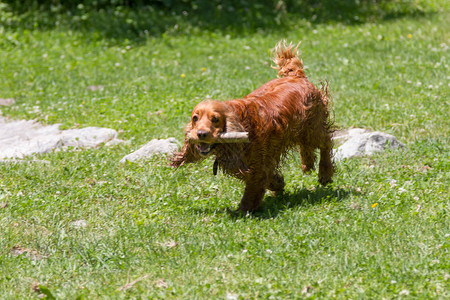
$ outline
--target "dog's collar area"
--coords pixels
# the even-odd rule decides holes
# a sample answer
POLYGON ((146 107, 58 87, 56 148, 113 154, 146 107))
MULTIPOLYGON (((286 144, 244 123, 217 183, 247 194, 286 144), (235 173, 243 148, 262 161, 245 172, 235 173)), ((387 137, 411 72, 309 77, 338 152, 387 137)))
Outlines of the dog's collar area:
POLYGON ((216 176, 218 171, 218 160, 217 157, 214 161, 213 168, 213 175, 216 176))

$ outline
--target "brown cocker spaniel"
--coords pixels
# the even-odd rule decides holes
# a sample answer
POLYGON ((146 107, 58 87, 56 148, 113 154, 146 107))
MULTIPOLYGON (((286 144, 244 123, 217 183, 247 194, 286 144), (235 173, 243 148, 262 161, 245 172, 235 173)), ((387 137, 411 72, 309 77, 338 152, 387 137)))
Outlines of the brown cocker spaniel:
POLYGON ((171 165, 177 167, 187 163, 197 162, 211 155, 216 157, 214 169, 218 167, 226 173, 244 181, 246 185, 238 210, 246 212, 258 209, 267 189, 279 193, 284 192, 284 177, 278 170, 281 158, 292 148, 299 146, 302 163, 301 168, 305 173, 313 169, 316 159, 315 150, 320 149, 319 182, 324 185, 331 182, 334 171, 331 155, 332 151, 330 111, 326 84, 320 90, 310 83, 305 75, 302 62, 298 57, 297 47, 280 41, 274 50, 274 60, 280 78, 271 80, 242 99, 238 99, 220 102, 220 101, 207 100, 198 104, 193 110, 190 121, 185 128, 186 138, 182 149, 171 158, 171 165), (221 132, 248 132, 249 143, 215 143, 221 132))

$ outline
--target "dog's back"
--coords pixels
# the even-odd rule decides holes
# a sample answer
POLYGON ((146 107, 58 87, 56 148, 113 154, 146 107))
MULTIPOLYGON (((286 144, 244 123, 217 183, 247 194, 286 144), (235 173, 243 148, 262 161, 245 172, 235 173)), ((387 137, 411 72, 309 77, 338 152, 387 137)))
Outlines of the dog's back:
POLYGON ((252 132, 265 133, 264 140, 271 140, 270 135, 278 139, 283 135, 287 144, 291 146, 298 143, 303 137, 302 132, 309 126, 304 126, 305 121, 311 123, 310 118, 315 118, 318 123, 324 122, 328 117, 327 101, 323 101, 328 97, 314 86, 307 78, 304 72, 302 60, 299 58, 298 45, 288 44, 284 41, 280 41, 273 50, 273 60, 277 66, 273 68, 278 70, 279 77, 264 84, 243 98, 227 101, 236 111, 240 111, 241 121, 245 124, 247 124, 246 129, 252 132), (316 105, 324 114, 319 113, 321 116, 314 114, 316 105), (320 117, 323 121, 318 120, 320 117))

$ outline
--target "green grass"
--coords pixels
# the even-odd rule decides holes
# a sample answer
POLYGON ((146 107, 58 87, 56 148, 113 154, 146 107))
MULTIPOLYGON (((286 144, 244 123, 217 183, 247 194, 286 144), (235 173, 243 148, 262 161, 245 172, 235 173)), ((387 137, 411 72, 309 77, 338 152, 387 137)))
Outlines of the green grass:
POLYGON ((0 98, 15 98, 15 106, 1 108, 2 115, 17 119, 35 119, 48 124, 61 123, 64 128, 98 126, 114 128, 130 143, 108 148, 50 153, 37 157, 48 162, 0 163, 0 203, 8 203, 0 212, 0 299, 34 298, 44 293, 59 299, 134 298, 286 298, 434 298, 449 298, 449 181, 450 163, 448 114, 450 97, 448 55, 450 25, 448 9, 438 9, 432 13, 358 24, 335 22, 312 23, 304 19, 292 20, 289 28, 245 33, 199 29, 188 34, 166 32, 155 36, 112 39, 103 33, 72 29, 68 26, 31 29, 26 26, 0 26, 0 98), (282 38, 294 41, 302 40, 301 52, 308 76, 316 84, 325 79, 330 82, 337 125, 341 127, 364 127, 393 134, 406 144, 405 148, 365 158, 357 158, 338 162, 334 182, 328 189, 318 186, 316 173, 306 177, 300 173, 300 158, 294 152, 282 167, 287 184, 285 195, 277 197, 266 195, 262 210, 238 219, 228 212, 237 206, 243 191, 243 184, 224 175, 212 176, 212 160, 174 170, 167 166, 166 156, 156 157, 147 162, 119 165, 119 160, 151 139, 175 136, 180 141, 192 107, 207 96, 222 100, 242 96, 276 76, 270 65, 269 50, 282 38), (84 219, 88 226, 79 228, 73 224, 84 219), (93 92, 88 86, 100 86, 104 88, 93 92), (15 256, 17 247, 27 252, 15 256))

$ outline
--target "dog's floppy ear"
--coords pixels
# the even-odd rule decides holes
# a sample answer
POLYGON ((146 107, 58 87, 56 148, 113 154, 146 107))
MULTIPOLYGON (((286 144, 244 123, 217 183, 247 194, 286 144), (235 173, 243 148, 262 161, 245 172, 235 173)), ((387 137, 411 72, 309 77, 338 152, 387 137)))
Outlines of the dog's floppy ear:
POLYGON ((189 143, 188 136, 190 132, 192 129, 192 123, 190 122, 186 125, 185 130, 185 139, 184 144, 179 152, 175 152, 171 158, 170 159, 170 166, 175 167, 179 167, 186 163, 192 163, 203 159, 203 158, 199 153, 197 149, 194 145, 189 143))
POLYGON ((232 107, 228 107, 228 109, 225 115, 226 117, 226 121, 225 128, 224 132, 241 132, 245 131, 245 130, 241 123, 240 123, 236 114, 231 108, 232 107))
POLYGON ((175 152, 171 158, 170 159, 170 166, 178 168, 186 163, 192 163, 203 159, 204 158, 199 155, 198 151, 193 145, 186 141, 182 148, 181 148, 180 152, 175 152))

